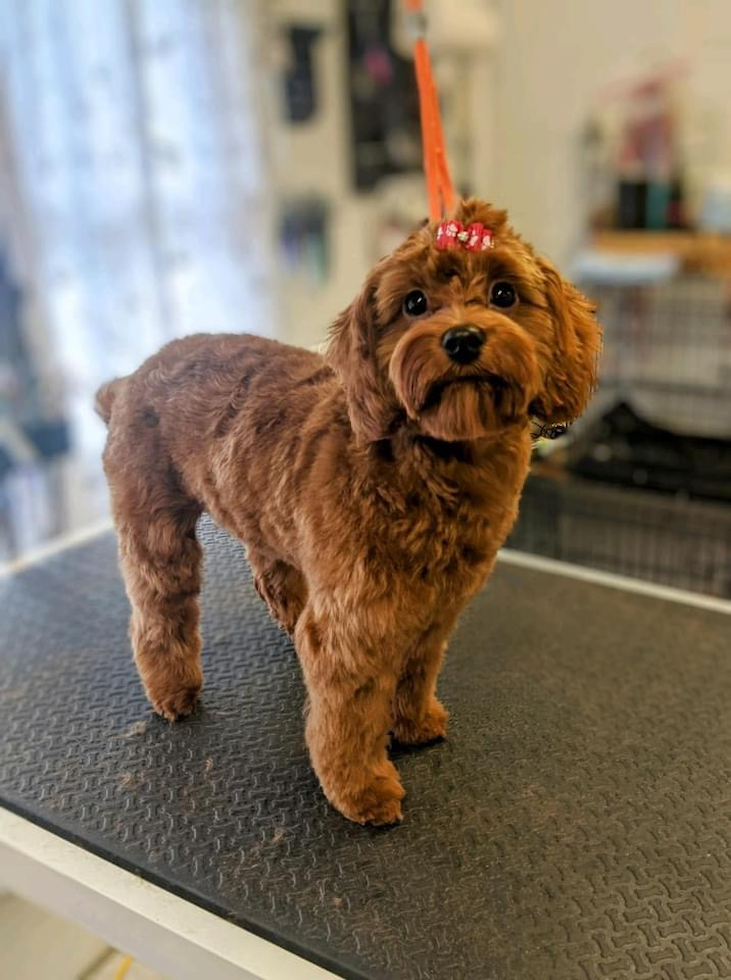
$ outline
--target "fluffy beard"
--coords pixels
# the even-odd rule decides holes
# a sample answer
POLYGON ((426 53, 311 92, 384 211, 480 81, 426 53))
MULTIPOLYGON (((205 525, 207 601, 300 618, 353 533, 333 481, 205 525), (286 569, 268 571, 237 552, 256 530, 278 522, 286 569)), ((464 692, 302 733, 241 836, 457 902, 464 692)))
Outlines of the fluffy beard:
POLYGON ((498 431, 506 425, 518 421, 525 412, 526 399, 522 392, 514 386, 505 384, 500 378, 462 377, 452 381, 437 382, 430 388, 426 401, 418 414, 418 421, 423 432, 432 437, 448 441, 476 439, 498 431))
POLYGON ((530 342, 514 328, 503 331, 502 337, 492 337, 479 360, 466 367, 453 366, 441 349, 440 338, 443 331, 441 326, 438 330, 421 328, 412 330, 401 338, 391 357, 389 373, 397 394, 409 417, 417 423, 424 434, 445 441, 472 440, 493 434, 527 416, 528 406, 538 388, 540 374, 535 352, 530 342))

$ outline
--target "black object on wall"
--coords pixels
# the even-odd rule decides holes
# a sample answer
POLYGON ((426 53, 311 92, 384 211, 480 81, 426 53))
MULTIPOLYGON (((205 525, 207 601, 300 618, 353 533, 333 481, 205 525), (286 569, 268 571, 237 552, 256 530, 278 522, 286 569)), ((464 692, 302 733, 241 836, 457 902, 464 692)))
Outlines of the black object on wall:
POLYGON ((390 35, 392 0, 347 0, 349 45, 348 87, 350 99, 353 148, 354 182, 358 190, 371 190, 383 176, 420 169, 421 164, 421 144, 418 105, 413 62, 398 55, 391 46, 390 35))
POLYGON ((318 101, 314 67, 314 46, 321 33, 319 28, 307 26, 290 26, 287 30, 291 61, 284 80, 287 119, 291 122, 299 124, 308 121, 315 113, 318 101))

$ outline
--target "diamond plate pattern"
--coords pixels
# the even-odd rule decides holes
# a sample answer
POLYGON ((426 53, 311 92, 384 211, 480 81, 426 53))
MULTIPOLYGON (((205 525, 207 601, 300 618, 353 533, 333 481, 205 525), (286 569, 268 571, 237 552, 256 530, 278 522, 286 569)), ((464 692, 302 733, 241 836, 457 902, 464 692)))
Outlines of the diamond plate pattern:
POLYGON ((328 808, 308 765, 301 724, 303 692, 294 651, 256 598, 240 545, 203 523, 207 555, 204 618, 206 682, 202 704, 192 719, 171 726, 151 714, 137 680, 126 637, 127 605, 116 568, 113 536, 106 535, 1 582, 0 725, 0 802, 98 853, 347 977, 386 980, 701 980, 731 976, 731 664, 727 616, 503 565, 459 627, 440 687, 453 716, 450 739, 441 746, 395 753, 408 792, 405 824, 389 830, 354 827, 328 808))

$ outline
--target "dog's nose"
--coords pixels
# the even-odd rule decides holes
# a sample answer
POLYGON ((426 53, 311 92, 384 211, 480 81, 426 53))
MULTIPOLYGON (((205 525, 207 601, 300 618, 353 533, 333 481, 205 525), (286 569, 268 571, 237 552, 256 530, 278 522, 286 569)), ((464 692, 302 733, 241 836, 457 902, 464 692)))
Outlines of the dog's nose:
POLYGON ((441 340, 442 346, 451 360, 461 364, 467 364, 476 360, 485 341, 485 335, 482 330, 475 326, 468 325, 451 328, 444 333, 441 340))

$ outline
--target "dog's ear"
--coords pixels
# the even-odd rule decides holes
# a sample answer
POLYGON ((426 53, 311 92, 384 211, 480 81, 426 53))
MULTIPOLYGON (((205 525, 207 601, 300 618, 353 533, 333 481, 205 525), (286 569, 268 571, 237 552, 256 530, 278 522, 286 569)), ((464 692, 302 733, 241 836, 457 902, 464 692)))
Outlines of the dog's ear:
POLYGON ((386 437, 394 417, 393 396, 389 397, 386 381, 381 377, 376 359, 377 321, 375 298, 378 275, 375 269, 367 279, 359 295, 338 317, 332 327, 326 357, 340 379, 346 394, 350 421, 359 443, 373 442, 386 437))
POLYGON ((543 391, 531 404, 531 412, 547 424, 572 422, 581 415, 597 383, 598 360, 601 349, 601 329, 595 317, 595 307, 545 259, 539 257, 538 262, 544 277, 544 288, 555 326, 555 343, 553 357, 548 369, 543 391))

